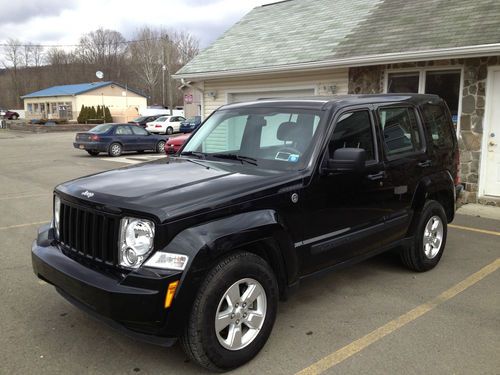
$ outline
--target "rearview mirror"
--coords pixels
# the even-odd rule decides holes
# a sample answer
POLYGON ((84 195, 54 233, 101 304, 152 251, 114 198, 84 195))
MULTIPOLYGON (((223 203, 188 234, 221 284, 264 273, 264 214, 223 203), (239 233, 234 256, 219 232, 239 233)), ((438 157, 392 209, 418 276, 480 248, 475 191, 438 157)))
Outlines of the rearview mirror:
POLYGON ((363 171, 365 167, 366 157, 366 150, 359 148, 341 148, 334 151, 333 158, 327 160, 325 172, 330 173, 357 172, 359 173, 363 171))

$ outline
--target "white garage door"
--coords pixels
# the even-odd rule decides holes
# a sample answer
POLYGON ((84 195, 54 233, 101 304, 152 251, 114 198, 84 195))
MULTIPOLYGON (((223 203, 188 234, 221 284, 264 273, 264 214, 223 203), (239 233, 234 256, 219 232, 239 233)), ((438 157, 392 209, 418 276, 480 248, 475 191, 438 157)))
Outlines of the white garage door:
POLYGON ((296 90, 284 90, 266 91, 256 92, 236 93, 232 93, 228 95, 228 103, 251 101, 259 99, 269 98, 288 97, 303 97, 314 96, 314 89, 300 89, 296 90))

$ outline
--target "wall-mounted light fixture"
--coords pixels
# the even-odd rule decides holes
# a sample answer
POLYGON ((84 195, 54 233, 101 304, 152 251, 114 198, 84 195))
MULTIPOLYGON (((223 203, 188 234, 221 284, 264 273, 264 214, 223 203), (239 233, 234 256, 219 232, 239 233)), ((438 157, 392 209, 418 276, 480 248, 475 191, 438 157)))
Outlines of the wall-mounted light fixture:
POLYGON ((206 92, 207 96, 213 99, 215 99, 217 96, 217 92, 215 91, 210 91, 206 92))

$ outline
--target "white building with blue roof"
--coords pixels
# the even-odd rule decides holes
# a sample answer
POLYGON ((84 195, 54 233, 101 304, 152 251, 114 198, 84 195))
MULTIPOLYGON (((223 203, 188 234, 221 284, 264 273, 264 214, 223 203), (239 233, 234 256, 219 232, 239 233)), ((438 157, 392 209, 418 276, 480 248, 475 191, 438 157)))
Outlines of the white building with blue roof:
POLYGON ((23 96, 26 119, 62 119, 70 121, 76 119, 82 106, 105 106, 109 108, 114 121, 120 122, 125 121, 137 115, 140 108, 147 108, 147 97, 140 92, 124 85, 110 81, 85 83, 55 86, 40 90, 23 96))

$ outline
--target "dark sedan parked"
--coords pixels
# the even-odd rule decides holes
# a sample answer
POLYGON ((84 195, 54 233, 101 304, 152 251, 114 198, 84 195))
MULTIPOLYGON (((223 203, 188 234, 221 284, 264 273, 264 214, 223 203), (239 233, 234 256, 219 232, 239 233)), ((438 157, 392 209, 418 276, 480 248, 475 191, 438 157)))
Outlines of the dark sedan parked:
POLYGON ((18 112, 13 111, 0 109, 0 116, 4 117, 5 119, 12 120, 16 120, 20 117, 18 112))
POLYGON ((201 124, 201 116, 195 116, 193 117, 188 119, 181 122, 180 127, 180 132, 183 133, 188 133, 192 132, 198 128, 201 124))
POLYGON ((140 126, 144 128, 146 127, 146 123, 151 122, 162 116, 164 116, 160 114, 156 115, 150 116, 141 116, 131 121, 129 121, 129 124, 132 124, 140 126))
POLYGON ((84 133, 77 133, 75 141, 73 144, 75 148, 86 150, 90 155, 95 156, 102 152, 106 152, 111 156, 115 157, 121 155, 123 151, 134 151, 143 152, 146 150, 152 150, 159 153, 164 152, 164 146, 169 137, 158 135, 154 135, 140 127, 127 124, 101 124, 84 133))

